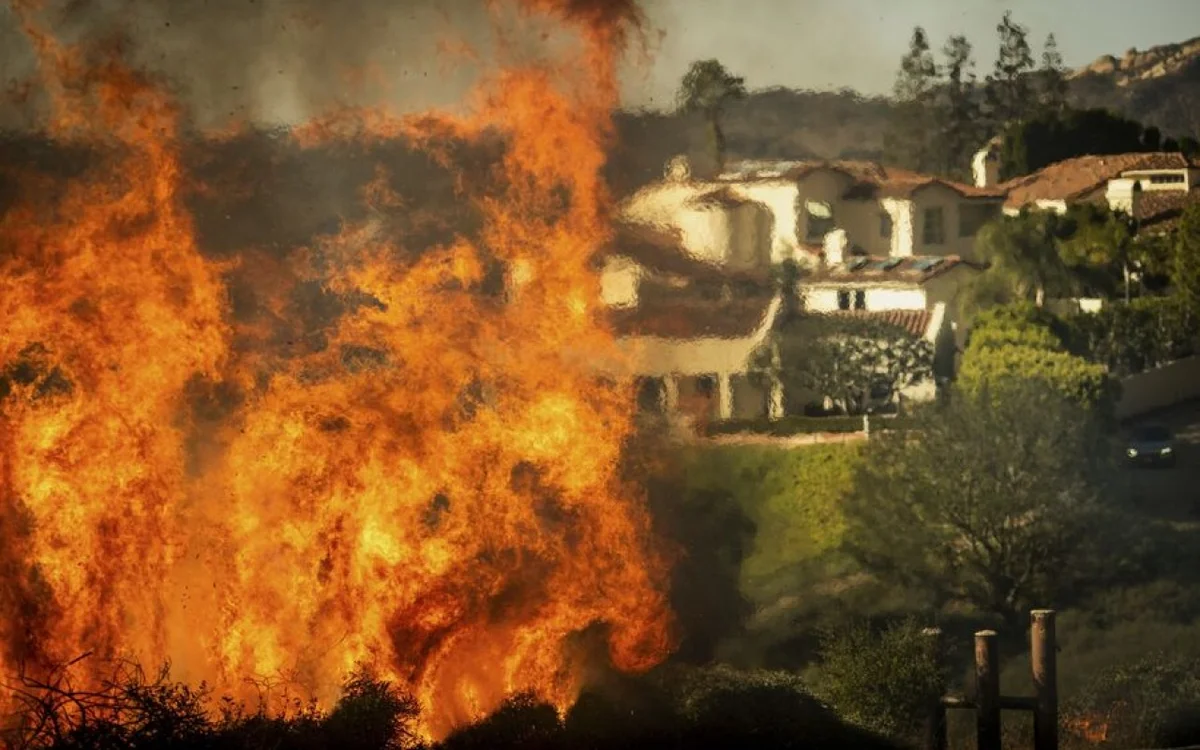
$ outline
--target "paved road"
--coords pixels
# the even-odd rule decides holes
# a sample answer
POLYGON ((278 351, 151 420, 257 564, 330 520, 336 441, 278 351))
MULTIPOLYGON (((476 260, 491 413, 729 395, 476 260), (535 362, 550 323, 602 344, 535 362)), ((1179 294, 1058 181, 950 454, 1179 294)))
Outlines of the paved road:
POLYGON ((1138 424, 1161 424, 1170 428, 1175 434, 1178 444, 1178 459, 1175 467, 1159 469, 1130 469, 1126 471, 1129 490, 1133 499, 1151 515, 1170 520, 1200 522, 1200 399, 1138 420, 1138 424))

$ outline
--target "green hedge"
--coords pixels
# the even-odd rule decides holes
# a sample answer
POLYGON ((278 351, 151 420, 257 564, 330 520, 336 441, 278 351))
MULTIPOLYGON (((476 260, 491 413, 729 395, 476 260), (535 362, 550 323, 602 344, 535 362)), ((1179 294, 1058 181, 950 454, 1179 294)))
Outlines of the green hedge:
POLYGON ((1198 323, 1178 300, 1168 297, 1146 297, 1135 299, 1129 305, 1115 301, 1096 313, 1079 313, 1068 318, 1070 347, 1074 352, 1106 367, 1116 376, 1131 375, 1196 353, 1198 323))
MULTIPOLYGON (((710 436, 744 433, 778 436, 788 436, 800 434, 834 433, 841 434, 861 432, 863 428, 863 416, 832 416, 828 417, 790 416, 774 421, 763 418, 751 420, 733 420, 713 423, 707 426, 705 433, 710 436)), ((910 420, 903 417, 873 416, 870 421, 871 431, 894 429, 910 424, 910 420)))

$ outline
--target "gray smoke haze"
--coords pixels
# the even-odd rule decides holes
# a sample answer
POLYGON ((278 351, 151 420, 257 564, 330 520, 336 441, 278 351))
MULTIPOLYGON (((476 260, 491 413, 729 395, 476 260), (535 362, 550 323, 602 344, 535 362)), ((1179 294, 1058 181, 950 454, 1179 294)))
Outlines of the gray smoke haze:
MULTIPOLYGON (((140 67, 166 76, 200 127, 218 127, 235 119, 263 124, 286 124, 305 120, 339 105, 388 105, 401 112, 450 107, 461 100, 496 52, 492 18, 481 0, 186 0, 51 0, 40 17, 59 39, 69 42, 120 33, 129 39, 132 61, 140 67)), ((0 6, 0 75, 8 85, 30 79, 36 72, 32 50, 7 2, 0 6)), ((548 30, 510 16, 501 19, 509 54, 529 52, 548 30)), ((0 117, 0 127, 28 126, 33 115, 28 109, 8 107, 0 117)))

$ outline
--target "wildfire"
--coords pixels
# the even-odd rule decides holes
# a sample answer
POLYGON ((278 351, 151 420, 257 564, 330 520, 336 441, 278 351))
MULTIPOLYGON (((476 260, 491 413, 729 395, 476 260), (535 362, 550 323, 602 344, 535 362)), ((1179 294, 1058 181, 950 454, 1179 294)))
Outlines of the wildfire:
MULTIPOLYGON (((578 633, 600 627, 616 667, 636 671, 657 664, 672 648, 663 563, 651 547, 647 514, 617 474, 621 448, 631 429, 627 383, 603 384, 569 352, 611 352, 588 259, 607 234, 607 198, 599 173, 616 93, 614 60, 637 13, 630 4, 597 0, 519 0, 524 12, 556 20, 582 41, 555 65, 506 69, 484 84, 473 117, 408 119, 345 114, 300 130, 299 144, 397 133, 478 138, 499 129, 506 143, 497 189, 482 199, 480 237, 419 253, 371 225, 353 226, 308 253, 318 263, 270 263, 248 251, 236 262, 266 290, 283 290, 307 274, 344 298, 360 299, 328 333, 328 345, 294 356, 275 356, 244 343, 265 336, 231 319, 224 266, 204 257, 181 195, 190 187, 179 157, 180 113, 161 87, 123 65, 117 49, 98 63, 54 42, 27 3, 13 4, 39 55, 55 107, 50 131, 104 150, 109 163, 50 198, 35 190, 0 219, 0 556, 1 665, 6 673, 43 671, 86 653, 173 665, 177 676, 247 699, 247 679, 281 678, 328 702, 348 672, 364 663, 413 690, 426 708, 427 729, 436 736, 495 707, 508 694, 529 689, 566 706, 578 691, 580 672, 571 644, 578 633), (223 387, 238 395, 214 428, 194 419, 194 393, 223 387), (510 271, 510 294, 501 298, 480 292, 490 258, 510 271)), ((276 319, 288 315, 278 298, 268 306, 276 319)))

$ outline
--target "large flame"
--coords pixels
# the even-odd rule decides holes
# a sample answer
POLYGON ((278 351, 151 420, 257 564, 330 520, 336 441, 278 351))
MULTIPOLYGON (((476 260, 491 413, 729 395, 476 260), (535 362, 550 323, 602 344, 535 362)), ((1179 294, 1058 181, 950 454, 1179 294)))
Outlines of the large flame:
MULTIPOLYGON (((108 166, 60 191, 43 194, 30 182, 29 199, 0 219, 0 564, 0 634, 5 672, 44 670, 85 653, 173 664, 176 675, 244 698, 247 679, 283 679, 329 701, 346 673, 364 663, 413 690, 427 709, 427 727, 434 735, 488 711, 511 692, 531 690, 566 705, 580 688, 573 636, 599 627, 617 668, 639 671, 660 661, 672 646, 662 560, 652 552, 647 514, 617 473, 621 448, 631 429, 627 383, 598 380, 579 353, 612 357, 588 257, 607 236, 607 197, 599 175, 616 91, 614 59, 636 14, 633 5, 599 0, 519 0, 523 11, 555 20, 578 34, 579 44, 555 64, 504 70, 485 83, 471 117, 396 121, 385 116, 343 115, 300 130, 301 143, 390 132, 475 138, 498 128, 506 142, 498 188, 483 200, 480 238, 418 253, 372 225, 354 226, 312 251, 329 289, 366 301, 340 319, 326 346, 299 357, 266 357, 233 343, 255 335, 232 324, 222 268, 201 254, 181 198, 185 178, 178 155, 179 113, 162 90, 109 55, 101 65, 55 43, 26 2, 13 3, 39 55, 52 100, 54 135, 107 146, 108 166), (189 394, 220 381, 243 394, 239 406, 207 435, 185 419, 189 394), (508 295, 488 296, 478 290, 490 258, 508 271, 508 295)), ((285 269, 248 254, 241 261, 266 289, 306 273, 298 262, 285 269)))

